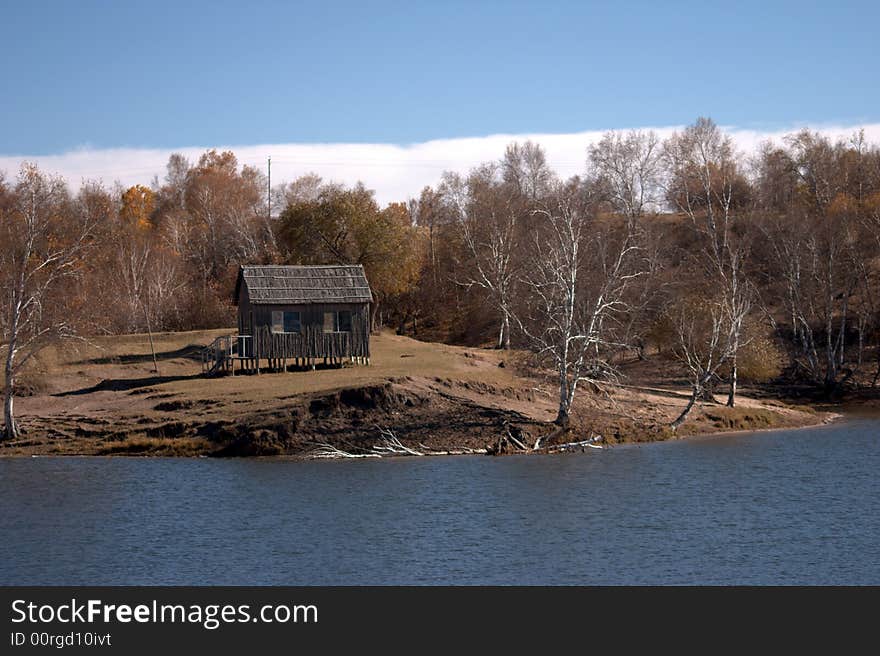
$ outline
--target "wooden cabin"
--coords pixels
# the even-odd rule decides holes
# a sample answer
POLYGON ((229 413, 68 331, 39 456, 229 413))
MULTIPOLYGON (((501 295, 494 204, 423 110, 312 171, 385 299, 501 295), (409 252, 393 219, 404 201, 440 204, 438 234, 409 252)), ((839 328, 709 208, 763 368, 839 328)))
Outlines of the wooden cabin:
POLYGON ((227 352, 229 361, 219 367, 234 372, 237 360, 240 369, 254 369, 287 370, 290 366, 315 368, 316 364, 341 366, 344 361, 369 364, 370 315, 371 291, 362 265, 305 266, 245 265, 240 267, 234 294, 238 312, 238 335, 220 350, 227 352))

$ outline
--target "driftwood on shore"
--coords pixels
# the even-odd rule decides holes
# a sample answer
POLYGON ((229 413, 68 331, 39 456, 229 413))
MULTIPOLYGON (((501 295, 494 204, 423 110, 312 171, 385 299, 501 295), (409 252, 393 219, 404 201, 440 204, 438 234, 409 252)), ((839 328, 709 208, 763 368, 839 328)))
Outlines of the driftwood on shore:
POLYGON ((315 449, 308 453, 309 459, 331 459, 354 458, 377 458, 382 456, 374 453, 364 453, 358 454, 347 452, 327 443, 316 443, 315 449))
POLYGON ((547 435, 537 437, 532 448, 527 447, 525 443, 526 435, 518 428, 505 423, 505 432, 499 436, 495 444, 486 451, 491 455, 502 455, 522 453, 554 453, 584 451, 588 448, 603 449, 604 447, 598 444, 605 439, 600 435, 592 435, 587 440, 573 441, 560 444, 549 444, 542 446, 565 432, 566 428, 558 427, 547 435))
POLYGON ((327 443, 317 443, 315 449, 308 454, 311 459, 375 458, 394 456, 408 456, 421 457, 425 456, 487 454, 487 449, 475 449, 463 447, 443 450, 436 450, 419 443, 419 450, 405 446, 391 429, 377 427, 381 438, 376 444, 364 449, 359 454, 345 451, 327 443))
MULTIPOLYGON (((504 423, 505 430, 492 447, 479 449, 464 447, 445 449, 433 449, 422 443, 417 444, 418 449, 403 444, 393 430, 379 426, 375 427, 380 439, 369 446, 359 447, 353 445, 349 452, 328 443, 315 443, 315 448, 307 456, 312 459, 378 458, 396 456, 418 457, 448 455, 474 455, 478 454, 499 455, 519 453, 541 453, 546 454, 584 451, 588 448, 603 449, 599 442, 603 441, 603 436, 591 434, 588 439, 557 444, 551 444, 541 447, 541 437, 537 439, 533 447, 527 447, 524 441, 526 437, 517 427, 504 423)), ((545 439, 559 434, 555 431, 545 439)))
POLYGON ((578 451, 582 451, 586 448, 603 449, 604 447, 596 443, 597 441, 601 441, 601 436, 594 436, 586 440, 571 442, 555 445, 550 445, 539 450, 548 453, 578 451))

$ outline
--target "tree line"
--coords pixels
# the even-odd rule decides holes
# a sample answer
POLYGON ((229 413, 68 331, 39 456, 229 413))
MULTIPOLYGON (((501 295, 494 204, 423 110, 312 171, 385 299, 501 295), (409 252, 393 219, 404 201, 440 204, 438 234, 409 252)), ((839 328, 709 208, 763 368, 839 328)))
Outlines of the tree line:
POLYGON ((15 435, 13 400, 17 375, 50 341, 84 335, 213 328, 233 325, 232 290, 240 263, 363 264, 374 292, 373 326, 388 325, 419 338, 531 350, 537 366, 553 371, 559 394, 558 425, 567 426, 576 392, 582 384, 600 385, 618 377, 621 362, 658 353, 677 361, 690 380, 691 399, 672 427, 680 426, 695 403, 722 389, 734 406, 739 379, 765 380, 784 376, 830 394, 852 385, 876 385, 880 373, 880 320, 875 303, 880 294, 880 149, 859 133, 837 142, 805 129, 747 155, 736 151, 729 135, 703 117, 665 140, 648 131, 609 132, 586 152, 583 174, 563 180, 552 170, 539 143, 511 144, 500 159, 464 172, 449 172, 416 198, 380 207, 365 185, 344 186, 310 174, 270 189, 260 170, 239 164, 232 152, 207 151, 195 164, 176 154, 169 158, 164 179, 124 189, 86 183, 74 194, 61 179, 25 163, 16 178, 0 177, 0 343, 5 366, 5 432, 15 435))

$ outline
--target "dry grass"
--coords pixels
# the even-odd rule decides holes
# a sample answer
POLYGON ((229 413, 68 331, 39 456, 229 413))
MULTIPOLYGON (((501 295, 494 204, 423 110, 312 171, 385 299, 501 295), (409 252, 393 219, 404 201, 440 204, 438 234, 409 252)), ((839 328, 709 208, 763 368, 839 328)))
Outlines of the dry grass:
POLYGON ((170 438, 156 438, 134 437, 107 442, 96 449, 96 455, 138 455, 161 456, 195 456, 209 451, 214 447, 205 439, 185 440, 170 438))
MULTIPOLYGON (((534 364, 523 354, 422 342, 387 333, 372 337, 372 366, 214 378, 201 377, 200 348, 231 330, 154 334, 160 375, 155 373, 146 335, 102 337, 45 350, 24 378, 33 382, 33 395, 17 398, 16 409, 27 434, 18 444, 2 446, 5 454, 64 453, 187 455, 217 452, 218 441, 262 443, 255 453, 282 453, 298 435, 320 436, 329 431, 340 439, 363 433, 364 427, 381 422, 404 431, 421 425, 420 437, 454 433, 453 425, 471 433, 471 444, 498 438, 495 433, 512 418, 538 426, 553 419, 556 411, 552 376, 534 370, 534 364), (390 384, 394 385, 390 395, 401 402, 367 411, 341 407, 332 421, 309 414, 309 400, 343 390, 372 389, 390 384), (411 408, 400 399, 419 399, 419 406, 411 408)), ((672 438, 667 426, 686 402, 687 390, 664 362, 653 361, 630 368, 629 386, 580 395, 574 413, 576 433, 601 433, 610 443, 672 438)), ((818 423, 824 417, 769 401, 741 398, 741 407, 731 410, 712 405, 698 408, 679 435, 738 429, 818 423)))

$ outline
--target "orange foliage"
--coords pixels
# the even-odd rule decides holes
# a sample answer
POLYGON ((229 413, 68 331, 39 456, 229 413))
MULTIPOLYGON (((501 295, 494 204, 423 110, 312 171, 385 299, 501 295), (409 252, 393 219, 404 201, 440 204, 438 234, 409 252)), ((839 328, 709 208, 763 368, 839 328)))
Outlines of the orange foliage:
POLYGON ((135 185, 126 190, 122 197, 122 205, 119 212, 121 221, 127 225, 143 231, 150 230, 153 226, 151 217, 155 208, 155 193, 150 189, 142 185, 135 185))

